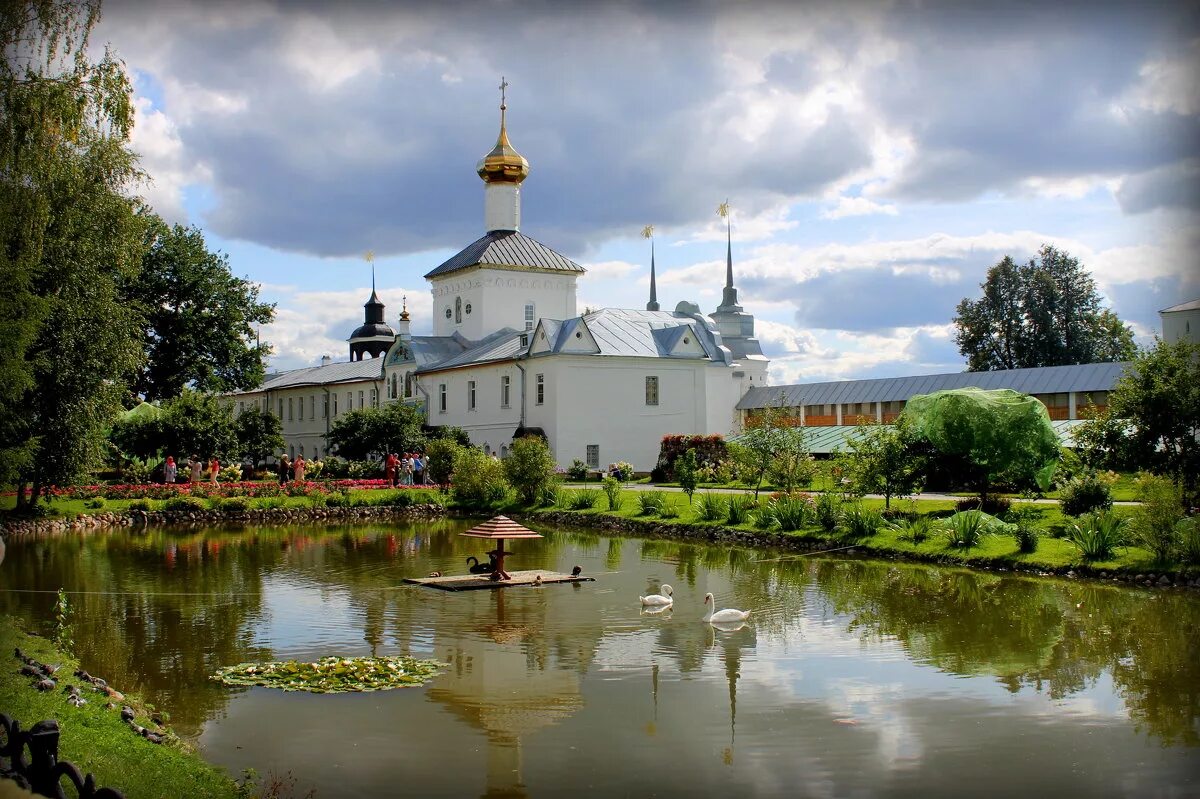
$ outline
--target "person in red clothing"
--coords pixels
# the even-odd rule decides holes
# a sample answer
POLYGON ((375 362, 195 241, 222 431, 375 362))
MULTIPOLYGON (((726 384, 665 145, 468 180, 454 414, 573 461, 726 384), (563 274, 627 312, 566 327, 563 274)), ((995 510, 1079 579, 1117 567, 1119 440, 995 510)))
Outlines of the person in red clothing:
POLYGON ((395 453, 389 453, 385 461, 385 478, 389 487, 395 487, 397 474, 398 459, 395 453))
POLYGON ((218 480, 218 475, 221 469, 219 459, 214 456, 209 463, 210 475, 210 481, 215 484, 218 480))

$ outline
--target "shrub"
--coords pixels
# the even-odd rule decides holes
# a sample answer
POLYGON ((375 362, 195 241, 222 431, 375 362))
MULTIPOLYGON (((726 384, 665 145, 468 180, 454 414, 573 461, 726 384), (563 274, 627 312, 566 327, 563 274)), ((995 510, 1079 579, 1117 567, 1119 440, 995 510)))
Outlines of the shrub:
POLYGON ((205 502, 200 498, 189 496, 175 496, 165 501, 164 506, 164 510, 171 512, 194 512, 206 509, 205 502))
POLYGON ((577 458, 572 461, 571 465, 567 468, 566 473, 569 479, 581 482, 586 480, 589 471, 586 463, 577 458))
POLYGON ((1177 524, 1184 517, 1181 491, 1169 478, 1146 474, 1139 477, 1137 483, 1138 495, 1142 503, 1134 515, 1131 525, 1131 538, 1140 546, 1151 552, 1158 563, 1165 563, 1169 561, 1177 548, 1177 524))
POLYGON ((681 514, 679 507, 668 500, 670 499, 665 497, 659 513, 660 518, 667 519, 672 519, 679 518, 681 514))
POLYGON ((139 499, 129 502, 128 509, 132 511, 151 512, 154 510, 154 506, 151 500, 145 499, 139 499))
POLYGON ((945 521, 943 528, 947 536, 949 546, 968 549, 978 545, 987 533, 986 521, 988 517, 982 512, 978 510, 960 511, 945 521))
POLYGON ((594 508, 598 501, 601 492, 595 489, 583 489, 572 491, 563 491, 562 494, 563 501, 570 510, 586 510, 594 508))
POLYGON ((664 492, 656 491, 639 491, 636 498, 639 514, 644 516, 655 515, 661 515, 665 504, 666 497, 664 492))
POLYGON ((663 481, 677 478, 676 472, 678 459, 686 451, 694 451, 696 458, 697 468, 720 463, 726 459, 727 453, 726 441, 719 435, 667 435, 662 438, 658 460, 650 478, 655 481, 663 481))
POLYGON ((509 483, 516 489, 523 503, 534 506, 540 497, 543 486, 554 479, 555 461, 545 440, 537 436, 525 436, 514 441, 507 458, 502 461, 504 475, 509 483))
POLYGON ((243 477, 243 470, 239 463, 221 467, 218 473, 218 481, 223 482, 241 482, 243 477))
POLYGON ((817 523, 825 532, 832 533, 838 525, 841 515, 840 502, 833 494, 824 493, 817 500, 814 510, 814 516, 817 523))
POLYGON ((799 530, 813 518, 814 512, 812 505, 806 496, 797 494, 777 494, 768 501, 764 513, 769 520, 768 526, 787 532, 799 530))
POLYGON ((1200 564, 1200 524, 1195 517, 1182 519, 1176 525, 1177 544, 1180 561, 1190 564, 1200 564))
POLYGON ((224 512, 231 513, 243 513, 248 511, 250 506, 250 501, 244 497, 229 497, 219 500, 218 509, 224 512))
POLYGON ((348 466, 347 475, 351 479, 368 479, 381 477, 383 474, 383 466, 382 462, 372 461, 351 461, 348 466))
POLYGON ((315 509, 323 508, 327 506, 327 494, 323 492, 315 492, 308 496, 309 506, 315 509))
POLYGON ((610 475, 603 480, 603 490, 606 496, 609 510, 614 511, 619 509, 621 498, 621 480, 610 475))
POLYGON ((714 471, 713 478, 717 483, 726 485, 734 483, 738 481, 739 477, 737 462, 733 459, 727 459, 718 464, 714 471))
POLYGON ((1038 546, 1040 536, 1036 528, 1024 521, 1021 521, 1016 524, 1013 535, 1017 543, 1019 552, 1024 553, 1032 553, 1036 551, 1038 546))
POLYGON ((345 508, 350 507, 350 498, 348 494, 344 492, 330 492, 324 499, 326 507, 335 508, 345 508))
POLYGON ((856 503, 842 513, 839 528, 845 538, 864 538, 874 535, 885 523, 883 517, 876 511, 864 507, 856 503))
POLYGON ((620 481, 627 481, 633 478, 634 472, 633 466, 629 462, 620 461, 609 465, 609 474, 613 477, 620 481))
POLYGON ((1124 520, 1115 516, 1110 512, 1091 514, 1085 521, 1067 526, 1066 538, 1079 549, 1082 557, 1086 560, 1104 560, 1114 556, 1116 548, 1124 545, 1124 520))
POLYGON ((903 518, 893 523, 893 529, 898 530, 901 538, 906 539, 918 544, 926 540, 934 529, 934 521, 928 516, 916 516, 912 518, 903 518))
POLYGON ((279 495, 269 495, 271 496, 262 497, 258 502, 260 508, 265 509, 279 509, 285 507, 285 498, 279 495))
POLYGON ((978 510, 990 515, 1001 516, 1009 512, 1011 508, 1011 500, 1005 497, 990 495, 982 503, 978 497, 970 497, 956 501, 956 512, 978 510))
POLYGON ((426 448, 427 464, 426 479, 437 485, 445 486, 451 482, 456 458, 463 449, 462 445, 449 438, 443 438, 429 441, 426 448))
POLYGON ((1108 510, 1112 505, 1110 483, 1104 476, 1089 470, 1081 473, 1066 482, 1060 493, 1060 506, 1063 514, 1078 517, 1091 512, 1108 510))
POLYGON ((721 521, 726 518, 728 511, 727 501, 721 495, 711 492, 703 492, 698 500, 696 509, 698 517, 703 521, 721 521))
POLYGON ((539 501, 541 506, 552 507, 559 504, 561 491, 561 484, 557 478, 546 483, 542 488, 539 501))
POLYGON ((102 497, 96 497, 86 501, 85 500, 84 507, 88 509, 102 509, 105 505, 105 499, 102 497))
POLYGON ((340 479, 349 477, 349 462, 345 459, 334 456, 328 456, 323 463, 323 470, 328 478, 340 479))
POLYGON ((742 494, 730 498, 728 505, 727 523, 734 526, 744 524, 750 520, 752 514, 758 507, 757 503, 751 495, 742 494))
POLYGON ((508 485, 504 475, 504 466, 502 462, 475 448, 460 448, 453 462, 452 494, 456 502, 464 506, 478 508, 489 506, 503 499, 507 493, 508 485))

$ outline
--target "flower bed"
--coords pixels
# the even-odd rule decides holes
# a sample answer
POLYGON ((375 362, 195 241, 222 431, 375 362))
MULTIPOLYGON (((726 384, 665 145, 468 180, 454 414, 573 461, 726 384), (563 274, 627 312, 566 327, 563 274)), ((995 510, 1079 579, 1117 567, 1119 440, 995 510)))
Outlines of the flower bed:
MULTIPOLYGON (((49 495, 54 498, 87 500, 98 498, 109 500, 156 499, 163 500, 181 496, 204 498, 295 496, 309 496, 354 490, 366 490, 392 488, 385 479, 338 479, 317 481, 291 482, 281 485, 276 482, 223 482, 215 484, 209 482, 164 484, 99 484, 49 488, 49 495)), ((413 485, 409 486, 397 486, 392 490, 437 490, 437 485, 413 485)))

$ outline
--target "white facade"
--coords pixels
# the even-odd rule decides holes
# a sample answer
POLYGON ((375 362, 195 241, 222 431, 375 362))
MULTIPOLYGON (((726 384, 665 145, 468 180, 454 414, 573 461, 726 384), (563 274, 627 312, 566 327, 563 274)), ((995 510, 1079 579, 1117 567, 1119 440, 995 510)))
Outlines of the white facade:
POLYGON ((1196 300, 1159 311, 1162 324, 1162 339, 1168 343, 1176 343, 1180 341, 1188 341, 1192 343, 1200 343, 1200 300, 1196 300))
POLYGON ((532 269, 510 269, 473 267, 430 279, 433 303, 435 336, 450 336, 457 332, 469 340, 478 340, 497 330, 508 327, 518 330, 531 329, 539 318, 566 319, 576 316, 576 274, 532 269))

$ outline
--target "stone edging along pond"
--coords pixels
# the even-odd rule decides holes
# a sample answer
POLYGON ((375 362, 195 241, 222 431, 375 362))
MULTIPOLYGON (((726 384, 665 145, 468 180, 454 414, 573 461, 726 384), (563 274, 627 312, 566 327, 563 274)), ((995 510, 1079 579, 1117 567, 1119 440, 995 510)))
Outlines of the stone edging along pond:
MULTIPOLYGON (((1200 572, 1178 569, 1140 572, 1098 569, 1083 563, 1054 567, 983 556, 956 557, 936 553, 901 551, 860 542, 847 543, 765 531, 737 529, 714 525, 686 524, 569 511, 533 510, 510 515, 562 525, 583 525, 601 531, 640 536, 778 550, 799 553, 837 550, 845 554, 866 554, 891 559, 991 570, 1018 571, 1034 574, 1093 578, 1147 586, 1200 588, 1200 572)), ((342 508, 268 508, 234 512, 204 509, 181 511, 128 511, 87 514, 71 519, 62 518, 6 520, 0 524, 0 538, 40 533, 57 533, 118 527, 169 526, 193 526, 227 523, 315 523, 327 521, 351 522, 360 520, 432 518, 448 515, 449 509, 437 504, 403 506, 377 506, 342 508)))

